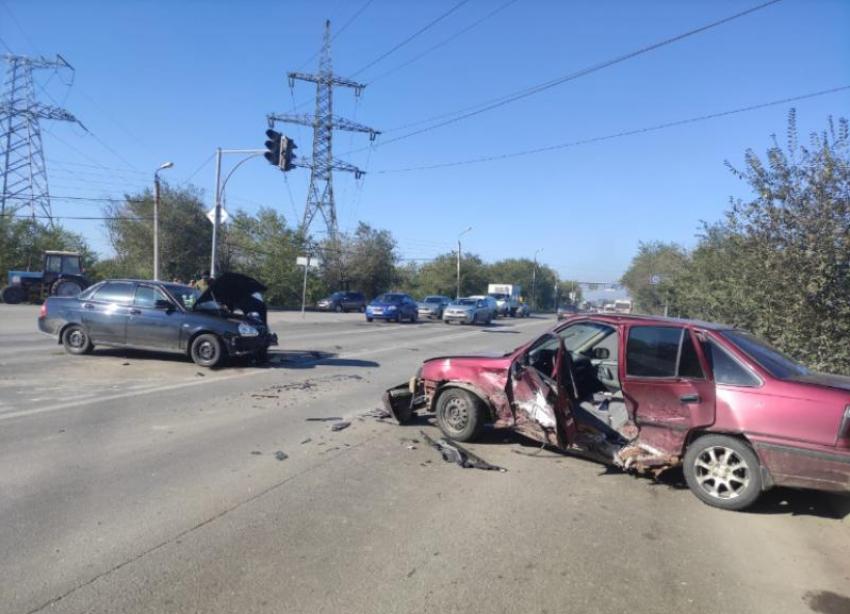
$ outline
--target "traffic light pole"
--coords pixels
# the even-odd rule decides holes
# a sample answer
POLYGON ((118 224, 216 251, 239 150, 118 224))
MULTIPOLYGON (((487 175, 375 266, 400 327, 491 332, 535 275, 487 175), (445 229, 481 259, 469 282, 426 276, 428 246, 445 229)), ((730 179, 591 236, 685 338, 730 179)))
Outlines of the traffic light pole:
POLYGON ((220 225, 221 221, 222 199, 223 190, 227 182, 235 170, 243 163, 256 155, 264 153, 265 149, 226 149, 216 148, 216 174, 214 198, 214 215, 211 258, 210 273, 211 277, 216 277, 216 264, 217 244, 220 225), (222 154, 250 154, 248 157, 240 161, 231 169, 223 183, 221 180, 221 160, 222 154))

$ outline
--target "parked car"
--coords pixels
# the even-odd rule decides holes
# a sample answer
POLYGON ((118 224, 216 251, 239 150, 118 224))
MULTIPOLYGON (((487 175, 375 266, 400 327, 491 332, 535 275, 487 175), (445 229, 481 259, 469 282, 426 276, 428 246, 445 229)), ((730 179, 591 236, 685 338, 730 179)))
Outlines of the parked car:
POLYGON ((418 310, 416 301, 407 294, 397 293, 387 293, 381 295, 374 300, 366 307, 365 314, 367 322, 371 322, 375 319, 381 319, 398 323, 405 319, 413 323, 418 322, 418 310))
POLYGON ((491 297, 467 297, 454 300, 445 308, 442 319, 446 323, 458 322, 462 324, 490 324, 495 316, 495 308, 490 301, 495 302, 491 297))
POLYGON ((227 273, 213 281, 205 291, 180 284, 145 280, 107 280, 91 286, 76 297, 48 297, 42 306, 38 324, 40 331, 57 337, 68 353, 77 355, 90 353, 97 345, 170 352, 185 353, 200 367, 217 367, 229 357, 250 355, 265 361, 270 346, 277 344, 277 336, 269 331, 266 320, 266 307, 259 295, 267 287, 250 277, 233 273, 227 273))
POLYGON ((417 304, 419 317, 423 318, 442 319, 443 314, 445 307, 453 300, 448 297, 437 295, 426 296, 417 304))
POLYGON ((557 310, 557 320, 561 321, 577 314, 578 313, 578 309, 576 305, 570 303, 566 303, 559 306, 557 310))
POLYGON ((486 423, 516 431, 528 437, 632 472, 657 474, 681 465, 689 489, 706 504, 736 511, 752 505, 764 491, 776 485, 846 492, 850 491, 850 377, 814 373, 747 332, 718 324, 657 317, 601 314, 592 316, 575 316, 527 344, 499 357, 444 356, 426 361, 414 380, 388 392, 383 399, 400 423, 409 420, 415 410, 434 414, 441 429, 450 437, 463 441, 477 438, 486 423))
POLYGON ((317 306, 318 310, 341 312, 356 311, 365 312, 367 303, 363 294, 359 292, 336 292, 328 297, 318 301, 317 306))
POLYGON ((521 302, 518 306, 515 311, 514 316, 518 318, 526 317, 530 317, 531 311, 530 307, 527 303, 521 302))

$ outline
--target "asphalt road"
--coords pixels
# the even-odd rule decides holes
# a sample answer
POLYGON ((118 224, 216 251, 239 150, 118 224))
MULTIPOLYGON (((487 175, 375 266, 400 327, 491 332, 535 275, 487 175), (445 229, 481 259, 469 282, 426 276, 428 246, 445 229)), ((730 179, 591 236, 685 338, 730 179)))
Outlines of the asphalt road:
POLYGON ((201 370, 182 357, 98 349, 92 356, 72 357, 35 329, 36 307, 0 305, 0 613, 125 613, 489 613, 849 613, 850 604, 850 506, 844 497, 776 489, 750 513, 723 512, 703 505, 673 475, 661 483, 637 479, 584 460, 542 452, 526 440, 496 432, 469 448, 507 473, 466 470, 447 464, 421 441, 420 429, 437 434, 428 423, 403 427, 360 415, 379 406, 382 390, 410 378, 423 358, 443 353, 511 349, 553 324, 552 319, 501 320, 487 329, 436 324, 368 324, 358 315, 271 313, 270 321, 283 342, 266 369, 243 365, 217 371, 201 370), (305 420, 332 415, 352 422, 348 429, 332 433, 329 423, 305 420))

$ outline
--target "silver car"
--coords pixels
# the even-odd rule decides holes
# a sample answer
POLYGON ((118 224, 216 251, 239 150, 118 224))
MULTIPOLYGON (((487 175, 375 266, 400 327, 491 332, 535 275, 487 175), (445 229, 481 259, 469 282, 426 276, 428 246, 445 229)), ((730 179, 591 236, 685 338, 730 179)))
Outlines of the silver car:
POLYGON ((461 298, 451 302, 445 309, 442 318, 445 323, 449 323, 458 322, 462 324, 490 324, 495 316, 495 309, 491 304, 487 297, 470 297, 466 298, 461 298))
POLYGON ((437 295, 424 296, 422 301, 417 302, 418 314, 420 318, 442 319, 443 314, 445 307, 452 301, 449 297, 437 295))

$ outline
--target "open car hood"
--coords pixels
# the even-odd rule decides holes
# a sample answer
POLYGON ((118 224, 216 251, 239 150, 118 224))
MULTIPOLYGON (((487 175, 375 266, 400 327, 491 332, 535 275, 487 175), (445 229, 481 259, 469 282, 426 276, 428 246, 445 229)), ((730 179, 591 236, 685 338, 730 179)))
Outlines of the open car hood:
POLYGON ((268 288, 255 279, 243 274, 228 272, 213 280, 209 287, 203 292, 196 302, 193 308, 207 302, 214 301, 231 309, 251 298, 253 294, 265 292, 268 288))

